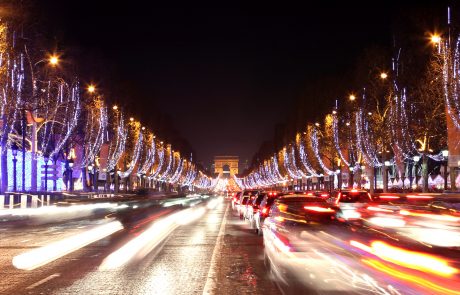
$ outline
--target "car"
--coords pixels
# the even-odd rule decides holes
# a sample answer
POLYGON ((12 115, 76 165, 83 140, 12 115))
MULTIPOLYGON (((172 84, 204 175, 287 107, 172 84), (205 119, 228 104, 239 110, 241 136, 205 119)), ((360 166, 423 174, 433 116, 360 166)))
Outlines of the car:
MULTIPOLYGON (((446 249, 439 248, 439 246, 450 247, 457 241, 451 230, 441 239, 433 233, 432 228, 427 228, 426 234, 423 231, 425 226, 403 228, 404 232, 383 229, 372 227, 364 227, 359 229, 337 220, 334 215, 341 209, 321 198, 295 195, 281 197, 275 200, 263 225, 264 263, 271 277, 283 294, 436 294, 447 293, 439 290, 459 290, 458 270, 454 268, 456 273, 447 280, 439 280, 440 273, 433 271, 433 265, 441 259, 445 264, 458 265, 458 257, 446 249), (437 289, 426 290, 427 286, 433 286, 437 289), (413 284, 413 282, 426 282, 429 284, 413 284), (398 276, 386 275, 394 271, 398 276), (411 272, 417 270, 416 274, 411 272)), ((354 203, 359 203, 361 197, 367 201, 363 193, 354 203)), ((414 212, 416 218, 426 218, 419 215, 420 212, 414 212)), ((349 200, 346 196, 343 200, 349 200)))
POLYGON ((330 199, 330 193, 327 191, 307 191, 304 193, 308 196, 311 196, 320 197, 327 200, 329 197, 330 199))
POLYGON ((281 196, 281 194, 275 193, 269 193, 263 196, 263 198, 258 206, 258 210, 255 211, 253 217, 253 221, 252 225, 254 230, 256 234, 262 235, 262 226, 265 219, 269 214, 271 207, 276 199, 281 196))
POLYGON ((253 198, 251 202, 248 202, 245 213, 245 219, 249 221, 249 225, 250 224, 252 229, 254 229, 254 216, 259 209, 259 206, 262 201, 268 193, 264 192, 260 192, 255 198, 253 198))
POLYGON ((314 294, 307 291, 308 285, 307 281, 311 278, 307 274, 317 271, 321 271, 321 266, 317 264, 313 266, 313 271, 307 270, 305 266, 299 268, 300 263, 308 260, 303 257, 316 255, 314 251, 320 251, 321 247, 321 243, 314 235, 322 236, 332 226, 344 227, 335 218, 337 207, 323 199, 318 197, 302 195, 287 195, 274 200, 269 214, 266 218, 262 227, 263 232, 264 252, 264 263, 273 276, 276 282, 280 282, 290 287, 288 294, 314 294), (304 235, 308 242, 303 244, 304 235), (313 244, 320 247, 309 247, 313 244), (298 284, 302 286, 297 288, 298 284))
POLYGON ((361 219, 361 214, 359 213, 359 209, 374 201, 371 196, 367 190, 357 189, 343 189, 345 190, 335 191, 327 201, 331 204, 339 207, 341 209, 337 214, 337 218, 342 221, 355 221, 361 219))
POLYGON ((231 202, 233 211, 234 210, 236 210, 236 207, 238 203, 239 205, 239 201, 241 196, 243 192, 235 192, 233 196, 231 202))
POLYGON ((241 220, 242 219, 244 218, 244 213, 246 209, 246 205, 249 200, 252 197, 250 196, 255 196, 260 192, 257 190, 245 190, 241 195, 239 200, 236 206, 236 210, 241 220))

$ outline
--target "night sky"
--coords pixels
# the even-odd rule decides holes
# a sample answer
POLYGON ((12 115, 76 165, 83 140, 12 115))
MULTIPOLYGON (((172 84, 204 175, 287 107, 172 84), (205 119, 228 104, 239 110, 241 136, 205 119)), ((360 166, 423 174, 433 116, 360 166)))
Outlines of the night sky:
MULTIPOLYGON (((228 5, 217 6, 191 1, 187 4, 176 2, 154 6, 126 0, 122 6, 111 1, 61 1, 41 0, 36 3, 36 9, 42 17, 40 22, 46 29, 46 36, 53 40, 65 58, 74 59, 84 76, 83 81, 95 81, 112 100, 124 104, 134 116, 148 122, 157 112, 169 117, 182 137, 188 141, 196 152, 195 158, 207 165, 215 155, 237 155, 249 161, 263 141, 273 137, 275 124, 286 121, 299 97, 307 96, 320 114, 332 105, 318 103, 332 98, 309 94, 309 87, 324 88, 326 94, 331 86, 326 81, 339 81, 346 85, 357 59, 367 46, 391 46, 395 25, 411 7, 408 3, 403 7, 389 1, 369 1, 368 5, 354 4, 344 0, 339 6, 327 0, 323 6, 305 1, 303 5, 272 5, 265 3, 238 6, 228 5)), ((347 89, 341 89, 335 98, 345 97, 347 89)), ((435 13, 444 14, 443 6, 430 4, 438 9, 435 13)), ((433 28, 419 28, 422 32, 433 28)))

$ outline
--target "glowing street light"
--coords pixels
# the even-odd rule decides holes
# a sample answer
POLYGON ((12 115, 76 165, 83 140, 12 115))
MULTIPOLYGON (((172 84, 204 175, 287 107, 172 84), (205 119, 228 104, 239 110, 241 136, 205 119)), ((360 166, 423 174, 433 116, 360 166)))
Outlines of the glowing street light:
POLYGON ((352 93, 349 97, 349 98, 350 101, 354 101, 356 98, 357 97, 353 94, 352 93))
POLYGON ((384 72, 383 71, 380 75, 380 78, 384 80, 389 76, 384 72))
POLYGON ((316 121, 315 126, 319 127, 320 125, 321 124, 317 122, 316 121))
POLYGON ((134 118, 132 117, 130 117, 130 121, 133 122, 134 120, 134 118))
POLYGON ((440 43, 441 41, 441 37, 439 35, 435 34, 433 34, 430 39, 432 43, 436 45, 440 43))
POLYGON ((117 110, 118 108, 117 104, 116 106, 115 104, 113 107, 113 110, 117 110))
POLYGON ((50 56, 48 62, 49 60, 50 65, 55 66, 57 66, 59 62, 59 57, 55 55, 51 55, 53 56, 50 56))
POLYGON ((89 85, 87 89, 89 93, 94 93, 96 89, 94 85, 89 85))

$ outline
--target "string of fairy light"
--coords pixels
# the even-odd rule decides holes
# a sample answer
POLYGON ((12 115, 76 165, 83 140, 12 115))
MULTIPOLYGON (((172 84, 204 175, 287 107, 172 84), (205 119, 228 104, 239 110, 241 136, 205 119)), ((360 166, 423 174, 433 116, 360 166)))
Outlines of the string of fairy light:
MULTIPOLYGON (((0 18, 0 115, 2 122, 0 129, 0 147, 3 155, 7 154, 11 156, 13 146, 16 151, 22 149, 23 160, 18 165, 29 179, 20 180, 25 190, 40 190, 39 186, 43 184, 38 176, 41 172, 39 167, 52 159, 63 174, 64 162, 77 164, 79 168, 94 173, 96 168, 111 175, 126 178, 134 174, 152 180, 186 186, 197 185, 202 188, 208 188, 216 184, 192 162, 173 150, 170 144, 155 139, 154 134, 132 118, 128 119, 125 111, 116 105, 109 107, 102 95, 103 90, 97 89, 95 85, 83 86, 79 78, 62 72, 59 54, 52 54, 35 61, 36 52, 43 52, 30 46, 14 46, 16 32, 5 19, 0 18), (29 129, 24 127, 23 116, 27 116, 27 126, 33 126, 29 129), (53 67, 53 71, 42 70, 46 67, 53 67), (123 171, 121 163, 128 161, 123 171), (101 154, 104 146, 104 155, 103 162, 101 154), (77 145, 81 145, 81 149, 76 152, 77 145), (131 125, 137 123, 134 131, 131 125), (29 88, 31 93, 25 93, 29 88)), ((7 165, 2 165, 0 172, 8 178, 7 188, 1 183, 3 189, 11 189, 11 161, 7 161, 7 165)), ((18 177, 14 174, 15 184, 18 177)))
MULTIPOLYGON (((263 160, 246 175, 242 177, 234 177, 235 182, 241 189, 260 188, 287 183, 288 180, 307 179, 328 175, 332 176, 349 171, 354 174, 366 167, 373 168, 379 168, 384 166, 393 165, 398 169, 397 164, 413 163, 423 156, 438 162, 447 160, 445 151, 433 152, 425 147, 417 149, 417 141, 412 128, 411 115, 417 112, 416 105, 410 102, 411 98, 406 87, 401 87, 399 79, 399 50, 396 57, 392 59, 392 83, 388 84, 390 93, 384 113, 374 113, 371 104, 367 103, 366 90, 363 89, 362 96, 358 102, 355 95, 350 96, 354 103, 361 103, 350 111, 341 114, 336 104, 332 111, 330 124, 310 123, 304 132, 297 133, 296 138, 282 147, 271 157, 263 160), (382 127, 388 130, 388 136, 382 140, 373 127, 377 122, 387 124, 382 127), (333 163, 337 163, 339 170, 333 163), (386 155, 384 159, 382 154, 386 155)), ((446 106, 446 112, 456 128, 460 130, 460 35, 452 44, 450 38, 442 39, 438 36, 436 40, 437 50, 434 55, 439 58, 442 70, 443 102, 446 106)), ((382 73, 381 79, 387 78, 388 74, 382 73)))

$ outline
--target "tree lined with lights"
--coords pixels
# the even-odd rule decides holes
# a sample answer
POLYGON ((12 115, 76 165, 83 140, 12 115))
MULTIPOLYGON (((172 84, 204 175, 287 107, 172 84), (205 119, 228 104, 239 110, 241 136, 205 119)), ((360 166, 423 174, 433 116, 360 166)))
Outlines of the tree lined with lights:
POLYGON ((94 85, 82 86, 78 77, 62 68, 59 55, 42 56, 41 50, 31 45, 24 37, 19 35, 13 22, 6 18, 0 18, 0 128, 1 192, 11 189, 11 179, 14 179, 16 189, 16 181, 19 177, 16 172, 16 154, 14 154, 14 176, 11 172, 11 147, 16 151, 22 150, 23 160, 19 162, 19 168, 23 170, 22 190, 36 191, 44 188, 40 186, 43 164, 48 166, 48 159, 53 160, 54 168, 66 164, 59 172, 67 174, 67 179, 73 183, 72 165, 74 160, 78 162, 81 169, 83 188, 87 189, 86 173, 92 174, 96 190, 98 181, 97 174, 106 173, 107 189, 113 185, 114 190, 118 191, 119 179, 126 179, 134 174, 140 177, 137 187, 152 186, 156 183, 164 183, 181 186, 192 186, 196 184, 202 188, 209 188, 213 183, 193 162, 172 149, 171 145, 155 139, 154 134, 139 122, 133 119, 128 120, 124 111, 118 106, 109 107, 94 85), (77 155, 75 150, 82 150, 77 155))
MULTIPOLYGON (((286 181, 288 175, 290 180, 320 178, 324 175, 334 176, 344 163, 350 172, 350 185, 362 186, 361 179, 352 180, 351 176, 366 172, 369 177, 369 185, 372 191, 378 172, 382 175, 382 187, 385 192, 388 187, 388 169, 392 169, 404 188, 405 179, 410 179, 410 183, 414 182, 414 187, 420 184, 416 175, 421 175, 423 181, 422 190, 428 191, 429 159, 433 169, 440 166, 435 164, 445 160, 446 151, 440 152, 446 148, 446 112, 457 127, 458 104, 457 85, 460 85, 458 73, 453 70, 460 62, 458 48, 450 49, 452 54, 447 54, 448 43, 440 43, 438 59, 426 64, 426 71, 421 78, 414 79, 409 71, 405 68, 406 77, 401 80, 400 56, 401 50, 397 51, 396 56, 393 60, 391 72, 379 72, 384 68, 382 60, 377 66, 376 58, 369 58, 372 62, 372 69, 362 76, 366 86, 359 95, 350 95, 349 102, 340 107, 336 107, 324 117, 324 124, 310 123, 301 136, 297 133, 296 138, 277 151, 280 159, 280 170, 285 177, 273 181, 273 175, 257 167, 236 182, 242 187, 257 187, 276 186, 286 181), (408 86, 401 86, 403 79, 408 86), (300 166, 295 165, 297 158, 300 166)), ((273 161, 273 158, 264 160, 264 163, 273 161)))

